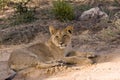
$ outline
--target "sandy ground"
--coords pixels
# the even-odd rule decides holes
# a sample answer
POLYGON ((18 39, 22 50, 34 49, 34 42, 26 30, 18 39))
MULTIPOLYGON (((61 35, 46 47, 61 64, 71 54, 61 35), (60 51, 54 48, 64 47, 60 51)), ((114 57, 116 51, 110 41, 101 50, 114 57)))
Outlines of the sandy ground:
MULTIPOLYGON (((100 59, 99 57, 98 63, 88 66, 75 67, 74 70, 73 70, 61 71, 63 72, 58 71, 59 73, 56 74, 51 76, 48 78, 43 79, 39 78, 34 78, 34 79, 35 80, 120 80, 120 54, 119 56, 120 52, 120 47, 118 47, 111 52, 108 51, 103 53, 102 51, 102 55, 100 59), (107 55, 107 57, 104 56, 107 55)), ((4 80, 9 74, 10 76, 10 70, 9 70, 7 65, 7 61, 9 57, 10 52, 15 49, 20 47, 16 46, 18 47, 14 46, 10 47, 12 46, 5 48, 4 47, 0 49, 0 80, 4 80)), ((16 77, 14 80, 25 80, 23 79, 21 79, 16 77)), ((33 80, 33 79, 25 79, 26 80, 33 80)), ((33 72, 37 73, 37 69, 36 71, 33 72)), ((34 73, 33 74, 34 76, 34 73)))
MULTIPOLYGON (((120 67, 120 62, 107 62, 105 63, 97 64, 92 66, 85 69, 81 69, 81 70, 69 73, 67 73, 67 75, 61 77, 61 76, 50 78, 45 80, 120 80, 120 69, 119 65, 120 67)), ((64 74, 66 74, 65 72, 64 74)))
MULTIPOLYGON (((66 73, 61 74, 64 76, 62 76, 53 77, 45 80, 120 80, 120 66, 119 68, 120 64, 120 55, 119 57, 120 52, 120 48, 117 49, 111 53, 109 54, 114 54, 114 58, 113 55, 111 55, 113 59, 112 59, 109 61, 95 64, 91 66, 87 67, 83 69, 77 70, 79 71, 74 71, 66 74, 66 73)), ((110 55, 109 56, 110 58, 110 55)))

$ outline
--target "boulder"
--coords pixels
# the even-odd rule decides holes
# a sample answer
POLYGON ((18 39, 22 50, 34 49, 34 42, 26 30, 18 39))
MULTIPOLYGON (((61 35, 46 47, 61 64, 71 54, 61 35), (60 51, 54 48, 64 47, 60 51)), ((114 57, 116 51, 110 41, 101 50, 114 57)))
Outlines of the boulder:
POLYGON ((95 7, 93 8, 92 8, 88 10, 83 12, 80 17, 80 20, 84 20, 97 19, 107 19, 108 17, 107 13, 106 13, 102 11, 101 11, 99 7, 95 7))

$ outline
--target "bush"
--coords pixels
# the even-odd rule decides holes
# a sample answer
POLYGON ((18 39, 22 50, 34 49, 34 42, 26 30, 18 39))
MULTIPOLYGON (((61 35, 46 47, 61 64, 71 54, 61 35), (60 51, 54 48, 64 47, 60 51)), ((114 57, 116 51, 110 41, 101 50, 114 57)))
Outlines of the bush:
POLYGON ((31 0, 28 0, 28 2, 20 2, 16 4, 15 9, 16 11, 14 17, 13 15, 14 20, 15 20, 13 24, 16 24, 14 25, 18 24, 30 22, 34 21, 36 19, 35 16, 35 8, 30 8, 26 6, 29 1, 31 0))
POLYGON ((57 19, 61 20, 62 21, 73 20, 74 18, 74 10, 71 4, 68 3, 63 0, 56 0, 58 1, 54 1, 53 4, 53 10, 52 8, 53 13, 57 19))
POLYGON ((13 24, 16 25, 24 23, 26 23, 34 21, 36 19, 33 12, 32 11, 28 11, 25 13, 14 15, 14 20, 13 24))

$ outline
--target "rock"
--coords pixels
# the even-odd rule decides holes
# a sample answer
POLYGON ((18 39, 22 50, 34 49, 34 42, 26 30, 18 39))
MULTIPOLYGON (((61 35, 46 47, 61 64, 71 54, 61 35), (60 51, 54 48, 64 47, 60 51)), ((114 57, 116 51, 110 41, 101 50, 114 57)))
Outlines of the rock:
POLYGON ((80 17, 80 20, 84 20, 95 19, 107 19, 108 17, 108 16, 105 12, 101 11, 99 7, 94 7, 96 8, 92 8, 88 10, 83 12, 80 17))

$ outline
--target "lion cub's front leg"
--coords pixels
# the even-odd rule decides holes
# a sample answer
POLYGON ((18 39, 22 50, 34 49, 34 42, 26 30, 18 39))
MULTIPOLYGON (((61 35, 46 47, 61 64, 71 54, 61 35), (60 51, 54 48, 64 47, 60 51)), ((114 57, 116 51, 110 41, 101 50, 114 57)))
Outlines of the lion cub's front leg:
POLYGON ((58 66, 63 64, 57 61, 49 61, 45 63, 41 62, 37 62, 35 66, 37 68, 43 68, 41 69, 45 68, 48 68, 58 66))
POLYGON ((70 56, 72 57, 65 57, 63 58, 63 62, 67 64, 80 65, 86 65, 93 64, 93 61, 92 60, 88 58, 75 56, 70 56))
POLYGON ((74 51, 70 51, 72 52, 67 53, 63 59, 63 62, 71 64, 80 65, 93 64, 94 62, 93 58, 97 57, 96 56, 95 54, 91 53, 83 53, 74 51))
POLYGON ((83 52, 75 51, 71 51, 69 52, 65 55, 66 57, 75 56, 83 57, 90 58, 95 58, 96 56, 94 53, 90 52, 86 53, 88 52, 83 52))

